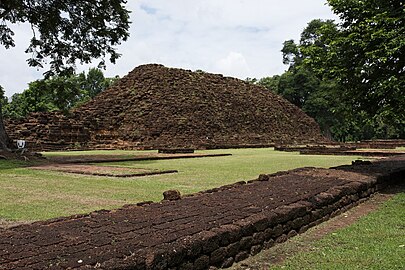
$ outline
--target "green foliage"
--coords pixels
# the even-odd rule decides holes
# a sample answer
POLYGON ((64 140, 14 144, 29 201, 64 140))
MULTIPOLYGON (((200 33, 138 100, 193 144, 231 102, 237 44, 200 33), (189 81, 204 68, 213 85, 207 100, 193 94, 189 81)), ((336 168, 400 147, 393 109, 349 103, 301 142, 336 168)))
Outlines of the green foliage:
POLYGON ((275 75, 271 77, 266 77, 262 78, 256 82, 258 83, 257 84, 262 86, 274 92, 278 93, 278 89, 280 77, 280 75, 275 75))
MULTIPOLYGON (((405 41, 404 37, 405 29, 404 19, 405 15, 404 1, 395 0, 381 1, 370 1, 329 0, 328 2, 332 9, 341 19, 337 33, 333 38, 327 37, 326 42, 327 46, 323 53, 323 57, 315 57, 321 54, 314 52, 307 63, 320 75, 336 79, 342 86, 342 98, 356 110, 366 112, 370 118, 376 118, 392 125, 403 134, 405 123, 405 97, 404 93, 405 85, 405 41)), ((321 29, 324 33, 328 34, 325 29, 321 29)))
POLYGON ((26 109, 27 107, 24 99, 21 94, 15 93, 11 98, 10 102, 5 104, 3 108, 3 116, 6 118, 11 118, 16 119, 24 117, 27 113, 26 109))
POLYGON ((312 20, 306 27, 301 34, 300 42, 297 44, 292 40, 288 40, 283 43, 282 54, 283 52, 283 63, 289 66, 288 70, 280 76, 271 81, 278 85, 272 88, 274 92, 282 96, 297 106, 301 108, 318 122, 324 134, 329 137, 341 140, 346 140, 346 131, 343 135, 339 134, 343 125, 347 125, 342 116, 342 108, 339 101, 339 86, 335 80, 323 78, 314 72, 307 62, 313 57, 312 53, 319 53, 319 57, 323 57, 321 52, 328 46, 325 43, 326 36, 321 31, 328 28, 329 37, 336 27, 332 20, 312 20))
POLYGON ((0 44, 7 48, 14 47, 15 43, 13 37, 14 33, 12 29, 12 24, 26 23, 30 24, 33 32, 33 36, 26 51, 32 56, 27 60, 30 66, 43 68, 45 64, 49 64, 50 70, 44 73, 48 76, 73 74, 76 62, 85 63, 90 63, 92 59, 101 59, 99 66, 105 66, 105 57, 109 55, 109 59, 113 64, 119 55, 114 48, 129 37, 129 11, 125 8, 126 0, 104 0, 86 1, 66 0, 62 1, 52 0, 48 1, 42 0, 37 1, 27 0, 1 0, 0 5, 0 44))
POLYGON ((89 100, 113 84, 117 78, 105 78, 102 71, 92 67, 87 74, 83 72, 77 75, 63 76, 55 76, 47 79, 39 80, 30 83, 28 88, 22 93, 13 95, 10 102, 5 104, 3 111, 4 117, 9 118, 22 118, 31 112, 46 112, 59 110, 65 112, 89 100))
MULTIPOLYGON (((15 46, 14 38, 13 25, 24 23, 30 24, 33 35, 29 46, 25 52, 31 55, 27 61, 30 66, 40 68, 46 66, 50 69, 44 73, 46 78, 58 76, 67 77, 74 74, 77 62, 89 64, 93 59, 100 59, 99 67, 105 67, 105 58, 109 56, 109 61, 114 63, 119 56, 115 47, 129 38, 129 11, 125 8, 126 0, 102 0, 86 1, 66 0, 62 1, 54 0, 0 0, 0 44, 7 49, 15 46)), ((61 96, 53 96, 53 104, 60 109, 65 110, 73 106, 74 100, 63 100, 63 98, 71 98, 77 96, 76 88, 72 85, 74 82, 61 79, 52 80, 49 84, 53 87, 50 91, 61 96), (68 90, 74 91, 68 94, 68 90)), ((0 149, 6 149, 6 136, 3 122, 0 120, 0 149)), ((8 109, 8 115, 24 114, 24 112, 18 112, 8 109)), ((28 107, 32 106, 41 107, 42 105, 34 105, 30 102, 22 106, 28 107)), ((26 108, 22 111, 31 110, 26 108)))
POLYGON ((289 65, 290 67, 297 63, 298 65, 301 61, 301 60, 299 56, 299 50, 297 44, 295 44, 294 40, 288 40, 283 43, 283 47, 281 51, 283 54, 283 64, 289 65))
POLYGON ((100 70, 95 68, 91 68, 88 72, 87 77, 83 72, 81 76, 85 76, 85 79, 83 81, 84 85, 80 86, 83 87, 81 88, 86 90, 89 97, 92 98, 94 97, 110 86, 117 78, 110 78, 106 79, 104 76, 103 72, 100 70))
POLYGON ((7 104, 8 99, 7 98, 5 95, 5 91, 4 89, 0 84, 0 108, 6 104, 7 104))
MULTIPOLYGON (((288 40, 283 43, 283 63, 289 66, 288 70, 275 80, 270 78, 271 83, 277 84, 272 89, 316 119, 325 135, 341 141, 380 138, 405 138, 405 96, 403 92, 405 81, 403 75, 405 71, 403 57, 402 52, 396 51, 398 58, 393 60, 397 65, 393 67, 380 63, 378 69, 376 64, 383 60, 376 60, 367 53, 358 50, 369 50, 375 46, 382 49, 383 43, 373 44, 377 41, 368 39, 370 35, 375 37, 384 34, 377 31, 374 26, 369 29, 361 35, 346 37, 350 24, 348 22, 338 25, 331 20, 318 20, 311 20, 303 31, 298 45, 292 40, 288 40), (390 73, 390 77, 384 80, 385 73, 390 73)), ((342 15, 341 19, 357 20, 351 10, 347 10, 351 15, 342 15)), ((341 3, 345 2, 348 9, 355 2, 351 1, 335 1, 341 3)), ((371 1, 362 1, 360 5, 363 9, 367 3, 371 1)), ((403 28, 398 25, 399 29, 391 29, 387 32, 395 32, 403 28)), ((393 52, 385 51, 386 56, 393 52)), ((371 13, 378 14, 374 9, 371 13)), ((394 28, 389 19, 390 27, 394 28)), ((373 20, 368 22, 373 25, 373 20)), ((393 5, 388 1, 387 5, 393 5)), ((344 12, 340 9, 335 11, 344 12)), ((360 10, 359 14, 365 12, 360 10)))

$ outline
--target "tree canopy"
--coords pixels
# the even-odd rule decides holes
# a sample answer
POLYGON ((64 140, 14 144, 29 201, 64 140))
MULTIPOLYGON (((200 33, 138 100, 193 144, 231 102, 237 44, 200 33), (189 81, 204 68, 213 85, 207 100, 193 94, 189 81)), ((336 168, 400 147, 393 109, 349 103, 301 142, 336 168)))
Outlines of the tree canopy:
POLYGON ((362 1, 344 0, 327 0, 334 12, 340 17, 340 22, 316 20, 311 21, 303 31, 299 43, 289 40, 284 42, 282 51, 283 55, 283 62, 289 66, 288 71, 282 75, 277 88, 277 92, 304 109, 307 113, 314 117, 322 127, 326 120, 335 139, 352 139, 391 138, 405 137, 405 131, 405 12, 404 0, 366 0, 362 1))
POLYGON ((32 30, 32 36, 29 47, 25 51, 31 55, 27 61, 30 66, 43 68, 48 64, 50 69, 44 73, 48 76, 74 73, 76 62, 83 63, 89 63, 94 59, 100 59, 99 66, 105 66, 105 57, 109 55, 109 60, 113 63, 120 56, 114 48, 129 37, 129 11, 125 8, 126 0, 102 0, 86 1, 66 0, 62 1, 56 0, 1 0, 0 5, 0 44, 7 48, 15 46, 14 35, 11 25, 21 23, 29 23, 32 30))
MULTIPOLYGON (((105 67, 106 57, 113 64, 120 55, 115 48, 123 41, 126 41, 129 36, 129 11, 125 8, 126 0, 96 0, 88 1, 66 0, 62 1, 56 0, 0 0, 0 46, 7 48, 15 46, 13 26, 17 24, 26 23, 30 25, 32 30, 32 37, 29 45, 25 52, 31 55, 27 61, 30 67, 44 68, 46 78, 50 78, 56 75, 62 78, 74 74, 77 63, 86 64, 96 59, 99 61, 99 67, 105 67)), ((0 150, 5 149, 10 145, 4 126, 0 106, 0 150)))
MULTIPOLYGON (((319 52, 313 52, 307 62, 318 73, 338 80, 343 87, 342 95, 348 100, 352 100, 353 107, 365 111, 372 117, 378 114, 384 114, 392 119, 397 118, 405 118, 405 34, 405 2, 400 0, 366 0, 362 1, 344 0, 327 0, 334 12, 339 16, 341 21, 338 25, 338 30, 332 38, 326 39, 326 47, 321 58, 319 52)), ((322 33, 328 36, 327 29, 322 29, 322 33)))
MULTIPOLYGON (((388 29, 383 29, 378 30, 374 27, 364 28, 361 33, 353 36, 357 28, 351 28, 349 23, 345 22, 347 16, 345 12, 351 13, 354 5, 359 7, 358 13, 368 13, 363 8, 367 7, 365 3, 374 8, 369 1, 333 1, 340 4, 344 3, 345 7, 339 10, 342 14, 342 23, 338 24, 331 20, 311 20, 303 31, 298 44, 293 40, 284 41, 282 49, 283 57, 283 63, 288 65, 288 69, 284 74, 250 81, 263 85, 279 94, 302 109, 319 123, 325 135, 332 137, 337 140, 350 140, 405 137, 405 118, 404 114, 405 106, 404 78, 405 64, 403 60, 404 49, 399 41, 398 36, 403 42, 405 34, 403 26, 390 24, 388 7, 391 1, 378 3, 387 7, 381 10, 380 16, 387 16, 388 29), (384 35, 391 31, 392 40, 386 40, 380 37, 378 41, 368 39, 384 35), (392 60, 390 66, 388 58, 392 60), (401 47, 401 51, 396 50, 401 47), (387 51, 382 52, 382 48, 387 51), (394 54, 397 58, 393 59, 394 54)), ((369 12, 377 17, 378 11, 373 10, 369 12)), ((359 21, 354 15, 350 15, 353 21, 359 21)), ((369 25, 379 24, 370 21, 369 25)), ((404 18, 404 10, 401 17, 404 18)))
POLYGON ((39 80, 29 83, 29 87, 21 93, 17 93, 12 96, 9 102, 4 99, 3 106, 3 116, 6 118, 21 118, 25 117, 32 112, 40 112, 59 111, 66 112, 84 103, 103 91, 115 82, 118 78, 105 78, 102 71, 95 68, 90 68, 87 74, 84 72, 76 75, 64 76, 56 76, 46 79, 39 80))

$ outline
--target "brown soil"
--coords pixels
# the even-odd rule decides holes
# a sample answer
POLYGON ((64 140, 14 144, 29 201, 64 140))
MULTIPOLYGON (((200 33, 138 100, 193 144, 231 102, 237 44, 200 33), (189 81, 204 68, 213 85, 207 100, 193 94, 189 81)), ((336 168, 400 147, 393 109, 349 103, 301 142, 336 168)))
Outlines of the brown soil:
POLYGON ((71 173, 78 174, 91 175, 98 176, 121 177, 135 177, 160 174, 175 173, 179 171, 175 170, 167 170, 161 171, 157 170, 143 169, 139 168, 137 169, 107 166, 84 165, 72 164, 54 164, 52 165, 46 165, 30 167, 32 169, 43 170, 47 170, 71 173))
POLYGON ((71 155, 65 156, 56 156, 48 157, 47 161, 51 163, 96 163, 111 162, 134 161, 157 160, 176 159, 195 158, 218 157, 229 156, 232 154, 165 154, 152 153, 148 154, 136 155, 131 156, 115 155, 83 155, 75 156, 71 155))
MULTIPOLYGON (((337 203, 345 203, 346 199, 358 200, 363 191, 370 191, 372 186, 376 184, 377 178, 391 181, 398 178, 398 172, 403 176, 405 165, 405 157, 383 160, 368 165, 342 166, 335 169, 323 169, 305 168, 269 175, 262 175, 255 181, 247 183, 243 182, 203 192, 174 201, 137 205, 130 205, 117 210, 107 211, 98 211, 88 214, 56 219, 19 226, 0 231, 0 265, 5 269, 42 269, 46 268, 59 269, 73 268, 88 269, 96 267, 108 269, 145 269, 145 265, 150 269, 166 269, 164 262, 176 265, 184 263, 192 267, 186 269, 206 269, 209 263, 226 258, 231 251, 232 241, 240 241, 240 250, 235 260, 248 256, 254 241, 263 241, 263 230, 269 226, 286 223, 279 234, 303 222, 305 217, 312 219, 305 209, 314 209, 313 218, 323 217, 317 210, 327 211, 330 204, 341 198, 337 203)), ((275 240, 284 241, 287 236, 284 234, 275 240)), ((277 226, 269 231, 275 233, 277 226)))
POLYGON ((99 148, 141 148, 145 149, 172 148, 204 148, 246 145, 267 145, 277 143, 301 143, 325 141, 316 122, 297 107, 263 87, 251 84, 241 80, 220 75, 165 67, 161 65, 144 65, 136 68, 111 87, 100 94, 92 100, 67 116, 56 113, 42 114, 34 114, 28 119, 21 121, 6 121, 6 129, 12 139, 25 138, 28 142, 27 147, 34 149, 99 148))
POLYGON ((46 164, 35 166, 31 166, 32 169, 58 171, 63 172, 98 176, 121 177, 134 177, 172 173, 177 173, 177 170, 162 170, 164 171, 138 168, 128 168, 109 166, 99 166, 87 164, 85 163, 100 163, 109 162, 132 161, 154 160, 175 159, 191 158, 214 157, 230 156, 232 154, 169 154, 151 153, 148 154, 132 156, 112 155, 103 155, 57 156, 50 157, 42 162, 46 164))
POLYGON ((348 156, 346 155, 357 156, 378 157, 385 157, 394 156, 405 155, 405 151, 388 150, 372 149, 364 149, 354 150, 342 151, 324 150, 315 150, 305 149, 307 150, 302 150, 301 149, 300 154, 313 155, 343 155, 348 156))
MULTIPOLYGON (((373 149, 369 148, 365 149, 356 149, 357 145, 353 143, 347 144, 329 143, 331 144, 311 145, 290 145, 276 146, 275 150, 281 151, 292 152, 300 152, 300 154, 313 155, 350 155, 357 156, 380 157, 385 157, 401 155, 405 155, 405 151, 400 151, 392 149, 391 150, 383 149, 386 144, 380 145, 376 143, 372 145, 378 149, 373 149)), ((400 146, 399 140, 393 140, 392 144, 396 143, 400 146)))
POLYGON ((231 270, 260 270, 269 269, 270 266, 276 264, 282 264, 287 258, 291 257, 300 252, 310 251, 312 244, 316 241, 333 232, 351 225, 353 224, 362 217, 377 210, 382 204, 393 197, 397 193, 405 191, 405 185, 400 186, 392 186, 381 192, 377 193, 370 197, 370 199, 363 203, 338 216, 333 218, 326 222, 312 228, 303 234, 301 235, 299 243, 293 239, 286 242, 263 251, 258 254, 232 266, 231 270))

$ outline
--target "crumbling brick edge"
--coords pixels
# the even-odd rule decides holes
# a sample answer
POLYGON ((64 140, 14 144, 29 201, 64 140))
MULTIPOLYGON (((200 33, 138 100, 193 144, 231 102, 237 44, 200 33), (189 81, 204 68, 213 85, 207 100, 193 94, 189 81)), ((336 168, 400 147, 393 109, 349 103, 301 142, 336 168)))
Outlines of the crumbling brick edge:
MULTIPOLYGON (((371 195, 387 186, 405 179, 405 168, 385 174, 381 174, 371 177, 366 181, 353 181, 339 186, 335 186, 306 200, 300 201, 256 214, 235 222, 195 234, 155 248, 145 249, 119 260, 113 259, 97 266, 103 269, 208 269, 228 268, 234 264, 273 246, 299 234, 306 232, 308 229, 332 218, 367 200, 371 195)), ((268 175, 261 175, 256 181, 268 181, 268 175)), ((89 266, 84 266, 80 269, 94 269, 89 266)), ((239 182, 233 185, 242 185, 245 183, 239 182)), ((228 188, 232 185, 229 185, 221 188, 228 188)), ((215 190, 205 192, 215 192, 215 190)))

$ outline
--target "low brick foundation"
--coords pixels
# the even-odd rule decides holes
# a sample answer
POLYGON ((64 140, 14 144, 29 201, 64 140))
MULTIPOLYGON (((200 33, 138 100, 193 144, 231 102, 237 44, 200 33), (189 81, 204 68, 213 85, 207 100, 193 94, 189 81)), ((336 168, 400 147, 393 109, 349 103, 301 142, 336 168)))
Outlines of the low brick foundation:
POLYGON ((389 184, 405 180, 405 156, 373 162, 327 169, 305 168, 268 175, 261 175, 258 179, 246 182, 240 182, 191 195, 174 201, 165 200, 159 203, 144 202, 137 205, 129 205, 117 210, 107 211, 97 211, 89 214, 38 222, 0 231, 0 269, 180 269, 204 269, 227 268, 233 264, 298 234, 304 232, 309 228, 343 212, 367 199, 370 195, 389 184))

